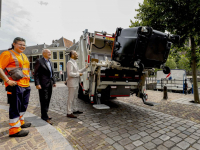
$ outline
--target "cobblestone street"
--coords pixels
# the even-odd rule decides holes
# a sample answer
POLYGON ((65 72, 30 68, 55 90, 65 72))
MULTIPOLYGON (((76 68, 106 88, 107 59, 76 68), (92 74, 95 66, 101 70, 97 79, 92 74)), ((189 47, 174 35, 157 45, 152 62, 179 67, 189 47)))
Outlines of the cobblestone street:
MULTIPOLYGON (((155 106, 148 106, 143 104, 141 99, 136 97, 135 95, 130 97, 113 99, 105 103, 111 107, 107 110, 98 110, 93 108, 91 104, 82 100, 79 101, 79 105, 84 113, 78 116, 78 119, 71 119, 66 117, 67 88, 62 82, 58 82, 56 88, 54 88, 51 101, 49 114, 52 118, 53 126, 62 137, 76 150, 110 150, 114 149, 121 150, 145 150, 149 149, 166 150, 170 149, 175 150, 189 150, 200 149, 200 104, 189 103, 189 101, 193 100, 193 95, 185 95, 177 93, 168 93, 168 100, 162 100, 163 93, 159 91, 147 91, 149 99, 147 100, 160 104, 155 106)), ((39 132, 38 127, 33 125, 30 129, 30 133, 27 138, 27 142, 21 143, 20 142, 19 138, 8 138, 8 112, 0 108, 1 115, 0 116, 0 150, 19 149, 68 149, 63 144, 56 148, 50 145, 47 139, 39 132), (37 137, 40 139, 38 142, 37 137)), ((29 106, 27 112, 40 117, 40 112, 38 91, 36 89, 33 83, 31 83, 31 94, 29 106)), ((6 103, 7 100, 4 86, 0 85, 0 105, 4 106, 8 106, 6 103)))

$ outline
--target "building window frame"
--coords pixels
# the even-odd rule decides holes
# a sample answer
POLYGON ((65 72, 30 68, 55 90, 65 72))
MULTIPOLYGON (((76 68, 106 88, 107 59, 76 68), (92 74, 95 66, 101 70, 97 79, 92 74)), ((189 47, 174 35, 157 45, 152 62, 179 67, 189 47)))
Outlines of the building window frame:
POLYGON ((54 71, 58 71, 58 63, 57 62, 53 62, 53 69, 54 71), (57 68, 55 68, 55 63, 56 65, 57 68))
POLYGON ((59 59, 60 59, 63 60, 64 59, 64 55, 63 51, 60 51, 59 54, 59 59), (60 57, 60 55, 62 52, 62 59, 60 57))
POLYGON ((57 52, 52 52, 53 54, 53 60, 57 60, 58 56, 57 58, 57 52), (56 58, 54 58, 54 53, 56 53, 56 58))

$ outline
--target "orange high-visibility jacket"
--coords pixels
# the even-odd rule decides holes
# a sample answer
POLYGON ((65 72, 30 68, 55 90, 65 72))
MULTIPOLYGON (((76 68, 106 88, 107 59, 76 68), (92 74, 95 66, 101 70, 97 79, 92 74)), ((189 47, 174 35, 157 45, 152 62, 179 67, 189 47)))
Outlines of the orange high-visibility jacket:
MULTIPOLYGON (((28 87, 30 86, 29 82, 30 78, 29 74, 30 68, 30 64, 28 59, 26 55, 22 53, 20 54, 16 52, 13 50, 6 50, 8 51, 4 51, 0 56, 0 68, 3 69, 5 73, 9 79, 9 80, 13 80, 8 74, 9 71, 13 69, 20 67, 22 68, 22 64, 23 66, 23 71, 24 77, 16 82, 17 82, 18 86, 24 87, 28 87), (5 67, 8 71, 8 73, 6 70, 5 72, 5 67), (22 57, 23 55, 23 59, 22 57)), ((5 83, 5 87, 9 86, 7 85, 9 84, 5 83)))

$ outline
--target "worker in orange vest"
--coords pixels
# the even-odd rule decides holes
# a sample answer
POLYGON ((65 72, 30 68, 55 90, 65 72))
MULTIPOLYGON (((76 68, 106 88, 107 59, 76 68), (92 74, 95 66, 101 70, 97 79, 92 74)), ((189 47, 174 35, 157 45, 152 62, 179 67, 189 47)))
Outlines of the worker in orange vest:
POLYGON ((9 112, 9 126, 10 124, 9 135, 11 137, 23 137, 28 135, 29 131, 27 130, 23 130, 20 128, 26 128, 31 126, 31 123, 25 123, 24 120, 24 115, 26 111, 28 105, 30 94, 30 87, 29 82, 30 78, 29 76, 30 66, 29 61, 27 57, 23 52, 26 48, 25 42, 27 42, 22 38, 19 37, 15 38, 12 44, 12 48, 8 50, 3 52, 0 56, 0 76, 4 81, 7 93, 8 101, 10 105, 9 112), (21 74, 21 76, 17 78, 16 77, 17 69, 21 74), (12 75, 15 74, 15 77, 12 75))

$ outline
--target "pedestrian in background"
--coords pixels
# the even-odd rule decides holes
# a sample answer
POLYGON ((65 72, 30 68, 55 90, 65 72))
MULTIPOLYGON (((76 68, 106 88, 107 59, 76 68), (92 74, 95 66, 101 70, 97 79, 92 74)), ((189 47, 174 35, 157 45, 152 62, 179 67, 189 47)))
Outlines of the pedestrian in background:
POLYGON ((79 111, 78 107, 77 106, 77 100, 79 85, 80 80, 80 76, 82 76, 84 71, 88 68, 88 65, 86 65, 86 67, 80 70, 79 69, 78 64, 77 66, 76 60, 78 59, 78 55, 76 51, 72 50, 69 54, 70 55, 70 59, 67 63, 67 80, 68 92, 67 109, 67 117, 73 118, 77 118, 74 114, 80 114, 84 112, 79 111))
POLYGON ((40 101, 41 109, 41 118, 47 122, 52 125, 51 121, 50 121, 52 118, 48 116, 48 111, 51 97, 52 93, 52 87, 56 87, 54 76, 54 72, 52 68, 52 64, 49 59, 51 58, 51 51, 48 49, 44 49, 42 52, 43 57, 37 60, 35 64, 34 73, 34 77, 35 85, 39 92, 40 101))
POLYGON ((10 124, 9 135, 11 137, 20 137, 27 136, 29 132, 28 130, 23 130, 20 128, 26 128, 31 126, 31 123, 25 123, 24 119, 24 115, 27 109, 28 103, 29 103, 30 91, 29 79, 30 80, 29 74, 30 66, 29 61, 27 57, 23 52, 25 51, 26 47, 26 43, 25 39, 18 37, 16 38, 15 38, 12 44, 12 48, 8 50, 3 52, 0 56, 0 78, 2 78, 4 82, 6 88, 8 100, 9 106, 10 104, 9 111, 9 126, 10 124))

